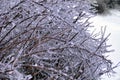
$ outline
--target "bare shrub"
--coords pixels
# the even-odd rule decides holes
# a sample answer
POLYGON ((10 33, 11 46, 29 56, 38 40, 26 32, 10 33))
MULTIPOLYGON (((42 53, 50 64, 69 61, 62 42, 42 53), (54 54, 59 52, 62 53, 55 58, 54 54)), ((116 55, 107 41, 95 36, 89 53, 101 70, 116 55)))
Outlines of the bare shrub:
POLYGON ((86 12, 89 12, 90 6, 90 5, 87 1, 83 0, 3 0, 5 1, 0 1, 0 9, 1 7, 0 14, 0 79, 19 80, 95 80, 99 79, 99 77, 105 73, 111 72, 113 68, 112 69, 112 64, 110 60, 107 60, 105 56, 103 54, 110 51, 107 50, 108 45, 106 45, 106 41, 109 35, 105 38, 105 30, 101 31, 101 33, 98 37, 97 34, 90 34, 87 30, 89 26, 90 28, 90 24, 88 21, 91 16, 86 12))

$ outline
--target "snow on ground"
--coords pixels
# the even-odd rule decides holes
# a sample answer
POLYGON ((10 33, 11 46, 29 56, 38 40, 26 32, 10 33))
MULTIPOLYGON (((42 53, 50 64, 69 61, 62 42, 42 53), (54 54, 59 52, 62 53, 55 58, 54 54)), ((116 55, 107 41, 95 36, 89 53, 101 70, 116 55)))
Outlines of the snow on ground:
MULTIPOLYGON (((109 38, 108 44, 110 44, 113 46, 109 48, 112 49, 113 49, 116 51, 109 53, 106 54, 109 55, 108 59, 113 60, 111 61, 115 64, 114 65, 118 63, 119 61, 120 63, 120 12, 116 10, 112 10, 111 13, 112 14, 101 16, 97 16, 91 19, 90 21, 93 21, 93 25, 97 26, 95 28, 97 33, 97 31, 100 31, 101 27, 102 26, 107 26, 107 32, 106 30, 107 35, 109 33, 111 33, 111 36, 109 38)), ((104 75, 102 80, 120 80, 120 67, 116 68, 115 71, 118 72, 110 77, 106 77, 106 75, 104 75)), ((92 31, 93 29, 94 28, 89 29, 92 31)))

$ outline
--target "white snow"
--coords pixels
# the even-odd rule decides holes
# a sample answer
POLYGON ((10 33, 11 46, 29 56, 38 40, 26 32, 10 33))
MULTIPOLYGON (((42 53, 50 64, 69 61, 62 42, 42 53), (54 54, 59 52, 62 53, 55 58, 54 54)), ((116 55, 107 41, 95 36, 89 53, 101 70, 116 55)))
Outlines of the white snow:
MULTIPOLYGON (((112 14, 101 16, 97 16, 91 19, 90 21, 93 21, 93 25, 97 26, 94 28, 90 28, 90 31, 93 31, 93 29, 96 29, 96 32, 100 31, 102 25, 103 26, 107 26, 107 32, 106 30, 107 35, 109 33, 111 33, 111 36, 109 37, 108 44, 110 44, 113 46, 108 49, 113 49, 116 51, 109 53, 105 54, 110 56, 107 58, 113 61, 112 62, 114 63, 114 65, 118 63, 119 61, 120 63, 120 12, 116 10, 112 10, 111 13, 112 14)), ((120 67, 116 68, 115 70, 117 73, 109 77, 105 77, 108 75, 105 75, 101 78, 104 78, 101 80, 120 80, 120 67)))

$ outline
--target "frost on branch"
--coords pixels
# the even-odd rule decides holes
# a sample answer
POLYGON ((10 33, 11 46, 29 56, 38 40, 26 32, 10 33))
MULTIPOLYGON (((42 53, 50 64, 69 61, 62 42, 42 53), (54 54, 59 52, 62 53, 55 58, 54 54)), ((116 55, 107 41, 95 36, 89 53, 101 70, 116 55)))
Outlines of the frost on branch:
POLYGON ((100 78, 100 76, 104 74, 112 71, 112 64, 110 60, 107 60, 105 56, 103 56, 104 53, 109 52, 107 49, 106 41, 108 37, 104 36, 105 32, 103 30, 100 35, 101 36, 97 36, 93 34, 88 33, 87 29, 91 25, 88 21, 91 16, 87 13, 85 12, 89 12, 90 6, 87 1, 83 0, 16 0, 5 0, 0 2, 0 57, 0 79, 19 80, 96 80, 100 78))

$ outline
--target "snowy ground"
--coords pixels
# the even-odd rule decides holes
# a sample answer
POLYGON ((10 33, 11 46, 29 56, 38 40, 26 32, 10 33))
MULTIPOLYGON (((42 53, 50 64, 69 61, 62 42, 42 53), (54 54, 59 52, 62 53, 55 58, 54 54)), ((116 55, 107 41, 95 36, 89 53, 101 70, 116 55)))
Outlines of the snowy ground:
MULTIPOLYGON (((104 16, 97 16, 91 19, 91 21, 95 22, 93 24, 97 27, 95 27, 97 30, 96 31, 100 30, 98 31, 100 31, 101 26, 107 26, 107 31, 105 32, 110 33, 111 33, 111 36, 109 38, 108 44, 110 44, 113 46, 110 48, 115 50, 115 51, 108 54, 106 54, 110 56, 108 58, 112 60, 114 64, 118 64, 116 63, 120 62, 120 12, 116 10, 112 10, 110 15, 104 16)), ((106 75, 102 77, 104 78, 101 80, 120 80, 120 67, 116 68, 115 71, 118 72, 110 77, 106 77, 106 75)), ((92 31, 93 29, 94 28, 91 29, 92 31)))

